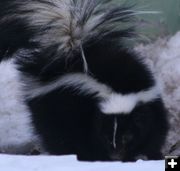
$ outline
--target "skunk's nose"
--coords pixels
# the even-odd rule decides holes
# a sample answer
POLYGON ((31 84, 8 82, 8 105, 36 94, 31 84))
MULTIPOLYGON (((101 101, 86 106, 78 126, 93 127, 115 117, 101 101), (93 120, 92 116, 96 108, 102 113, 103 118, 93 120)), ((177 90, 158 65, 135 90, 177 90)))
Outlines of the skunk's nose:
POLYGON ((113 153, 109 156, 110 158, 110 160, 115 161, 121 161, 122 160, 122 156, 118 153, 113 153))

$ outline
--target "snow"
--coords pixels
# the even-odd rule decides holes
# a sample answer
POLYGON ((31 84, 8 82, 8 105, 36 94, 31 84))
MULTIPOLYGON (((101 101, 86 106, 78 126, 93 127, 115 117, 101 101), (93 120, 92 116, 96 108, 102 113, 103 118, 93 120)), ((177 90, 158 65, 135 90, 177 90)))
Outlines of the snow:
POLYGON ((29 111, 27 107, 24 103, 22 99, 22 82, 20 82, 19 73, 13 61, 14 60, 7 60, 0 62, 0 117, 0 152, 13 153, 26 153, 30 150, 28 149, 33 148, 35 142, 37 138, 36 138, 33 132, 34 132, 31 126, 30 112, 29 111))
POLYGON ((145 61, 150 67, 155 74, 157 80, 161 86, 160 85, 163 100, 167 109, 169 113, 170 129, 167 139, 166 143, 163 149, 163 153, 167 155, 180 155, 180 119, 180 104, 179 106, 180 98, 180 62, 180 31, 173 36, 172 37, 160 38, 155 42, 147 45, 141 44, 136 47, 136 51, 138 51, 144 57, 145 61))
POLYGON ((0 170, 3 171, 164 171, 165 169, 165 162, 163 161, 144 161, 140 160, 135 163, 110 162, 80 162, 76 160, 76 156, 30 156, 0 155, 0 170))

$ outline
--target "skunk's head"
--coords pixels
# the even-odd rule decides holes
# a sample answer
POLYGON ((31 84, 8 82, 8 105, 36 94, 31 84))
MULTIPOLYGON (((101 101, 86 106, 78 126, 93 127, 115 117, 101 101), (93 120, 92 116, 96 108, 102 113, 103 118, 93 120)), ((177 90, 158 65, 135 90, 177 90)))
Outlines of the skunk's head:
POLYGON ((165 134, 166 130, 166 123, 164 114, 164 110, 161 102, 157 101, 148 103, 140 104, 136 107, 130 113, 108 114, 110 115, 100 113, 96 115, 94 126, 94 131, 93 136, 96 149, 95 156, 93 156, 99 160, 111 160, 130 161, 134 161, 138 159, 144 159, 139 156, 142 156, 146 159, 150 159, 148 155, 152 153, 154 156, 154 149, 157 149, 154 159, 160 157, 160 147, 164 139, 165 134), (149 144, 152 142, 151 146, 149 144))
POLYGON ((97 115, 95 121, 96 121, 94 131, 97 140, 96 143, 98 142, 102 146, 98 148, 104 148, 105 154, 107 158, 107 160, 135 160, 137 149, 141 148, 141 147, 145 142, 149 132, 150 132, 150 124, 151 120, 152 119, 148 120, 149 118, 148 114, 144 113, 140 113, 133 111, 134 112, 128 114, 110 115, 101 114, 97 115))

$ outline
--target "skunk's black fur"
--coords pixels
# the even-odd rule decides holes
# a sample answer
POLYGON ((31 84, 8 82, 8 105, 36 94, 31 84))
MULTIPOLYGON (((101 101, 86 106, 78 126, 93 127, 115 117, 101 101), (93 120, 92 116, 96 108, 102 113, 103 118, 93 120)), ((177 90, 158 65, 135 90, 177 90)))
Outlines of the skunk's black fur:
POLYGON ((132 28, 125 28, 126 24, 131 21, 135 14, 132 9, 125 6, 116 7, 109 5, 112 3, 98 0, 29 0, 25 1, 21 0, 0 0, 0 52, 2 60, 11 57, 16 58, 16 63, 22 75, 22 80, 25 85, 24 90, 24 97, 32 113, 32 123, 39 135, 42 139, 46 149, 53 154, 77 154, 80 160, 120 160, 124 161, 135 160, 143 155, 150 159, 161 159, 161 149, 166 137, 168 126, 165 109, 152 74, 147 67, 134 52, 130 51, 124 44, 125 37, 130 37, 134 34, 132 28))

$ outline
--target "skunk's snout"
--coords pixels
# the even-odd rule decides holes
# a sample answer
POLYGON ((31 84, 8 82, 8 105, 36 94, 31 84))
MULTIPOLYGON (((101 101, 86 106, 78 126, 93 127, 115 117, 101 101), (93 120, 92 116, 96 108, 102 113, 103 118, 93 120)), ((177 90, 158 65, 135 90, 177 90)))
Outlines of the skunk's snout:
POLYGON ((110 160, 115 161, 120 161, 124 158, 121 157, 123 156, 118 153, 113 153, 109 156, 110 158, 110 160))
POLYGON ((126 155, 127 157, 126 150, 123 148, 119 150, 118 149, 114 149, 114 151, 112 151, 109 155, 110 160, 115 161, 123 161, 125 157, 126 155))
POLYGON ((110 160, 115 161, 122 161, 124 159, 124 155, 125 157, 127 152, 126 151, 125 145, 124 147, 122 143, 118 143, 122 145, 119 146, 119 145, 115 147, 113 147, 112 151, 109 152, 109 156, 108 154, 110 160))

